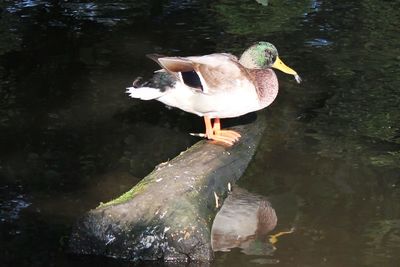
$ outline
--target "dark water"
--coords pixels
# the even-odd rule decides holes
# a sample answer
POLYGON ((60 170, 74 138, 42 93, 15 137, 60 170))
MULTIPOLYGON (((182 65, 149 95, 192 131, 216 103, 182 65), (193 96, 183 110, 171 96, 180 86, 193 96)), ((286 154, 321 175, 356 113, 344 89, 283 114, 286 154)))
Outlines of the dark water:
POLYGON ((173 157, 198 140, 187 133, 201 131, 203 126, 201 118, 175 110, 169 110, 160 104, 129 99, 123 91, 138 76, 148 77, 157 66, 144 57, 146 53, 162 53, 172 55, 204 54, 218 51, 238 54, 253 41, 268 40, 277 46, 284 61, 300 73, 305 82, 298 86, 292 78, 279 73, 281 91, 275 103, 264 111, 268 119, 268 126, 254 159, 239 184, 251 192, 271 198, 278 217, 277 232, 295 228, 293 233, 280 237, 272 254, 264 256, 247 255, 238 249, 227 252, 218 252, 213 266, 246 266, 272 264, 280 266, 398 266, 400 259, 400 20, 400 2, 378 0, 330 1, 280 1, 270 0, 267 6, 254 1, 54 1, 0 1, 0 257, 2 266, 121 266, 119 262, 66 255, 65 250, 71 225, 85 211, 126 191, 157 164, 173 157))

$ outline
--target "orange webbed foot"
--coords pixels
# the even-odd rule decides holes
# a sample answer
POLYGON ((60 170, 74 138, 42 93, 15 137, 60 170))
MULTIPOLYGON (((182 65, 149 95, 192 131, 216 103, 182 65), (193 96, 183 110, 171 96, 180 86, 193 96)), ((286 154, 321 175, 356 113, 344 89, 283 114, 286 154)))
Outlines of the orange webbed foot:
POLYGON ((216 133, 214 134, 230 138, 234 140, 235 142, 239 140, 241 136, 240 133, 237 132, 232 130, 219 130, 214 132, 216 133))
POLYGON ((235 139, 228 137, 220 135, 213 134, 211 135, 206 135, 206 137, 214 143, 217 144, 221 144, 221 145, 230 147, 231 146, 236 142, 236 139, 235 139))
POLYGON ((209 139, 214 141, 215 143, 224 145, 225 146, 231 146, 236 142, 238 141, 241 136, 238 132, 231 130, 221 130, 220 122, 219 118, 215 118, 213 127, 211 124, 211 120, 209 117, 205 116, 204 118, 206 127, 206 132, 205 136, 209 139))

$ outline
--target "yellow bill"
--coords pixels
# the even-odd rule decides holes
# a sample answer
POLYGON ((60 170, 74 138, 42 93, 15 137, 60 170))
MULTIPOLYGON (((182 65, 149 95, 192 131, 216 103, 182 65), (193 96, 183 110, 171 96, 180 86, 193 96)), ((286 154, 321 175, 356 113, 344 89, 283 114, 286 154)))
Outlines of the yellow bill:
POLYGON ((283 72, 289 74, 294 75, 296 81, 299 83, 301 82, 301 78, 300 77, 297 73, 296 71, 295 71, 291 68, 284 64, 282 60, 278 57, 277 57, 272 67, 278 69, 283 72))

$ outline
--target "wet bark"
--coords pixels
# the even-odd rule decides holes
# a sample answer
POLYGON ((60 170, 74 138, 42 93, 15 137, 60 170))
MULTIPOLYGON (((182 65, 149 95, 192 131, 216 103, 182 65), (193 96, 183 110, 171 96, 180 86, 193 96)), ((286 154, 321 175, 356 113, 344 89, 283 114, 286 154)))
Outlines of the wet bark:
POLYGON ((133 188, 118 199, 109 203, 104 204, 90 211, 79 220, 73 230, 70 241, 70 252, 80 254, 89 254, 106 256, 134 261, 141 260, 188 261, 210 261, 213 257, 210 231, 217 209, 214 193, 222 200, 226 195, 229 183, 233 183, 241 177, 252 157, 265 127, 265 118, 260 115, 250 123, 231 128, 241 133, 242 137, 239 142, 232 147, 228 148, 216 145, 204 140, 197 143, 170 161, 159 165, 155 169, 133 188))

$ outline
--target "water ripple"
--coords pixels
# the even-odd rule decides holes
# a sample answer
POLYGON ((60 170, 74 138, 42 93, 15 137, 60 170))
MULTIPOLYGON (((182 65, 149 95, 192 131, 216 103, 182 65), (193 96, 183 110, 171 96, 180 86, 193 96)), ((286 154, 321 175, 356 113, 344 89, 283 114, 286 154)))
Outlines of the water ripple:
POLYGON ((315 38, 315 39, 307 41, 305 43, 307 46, 316 47, 329 46, 334 42, 321 38, 315 38))
POLYGON ((2 200, 0 203, 0 221, 3 222, 11 222, 19 219, 22 210, 30 206, 32 203, 27 200, 25 195, 16 193, 17 192, 6 192, 10 189, 6 185, 6 187, 1 188, 0 193, 1 191, 0 197, 2 200))

